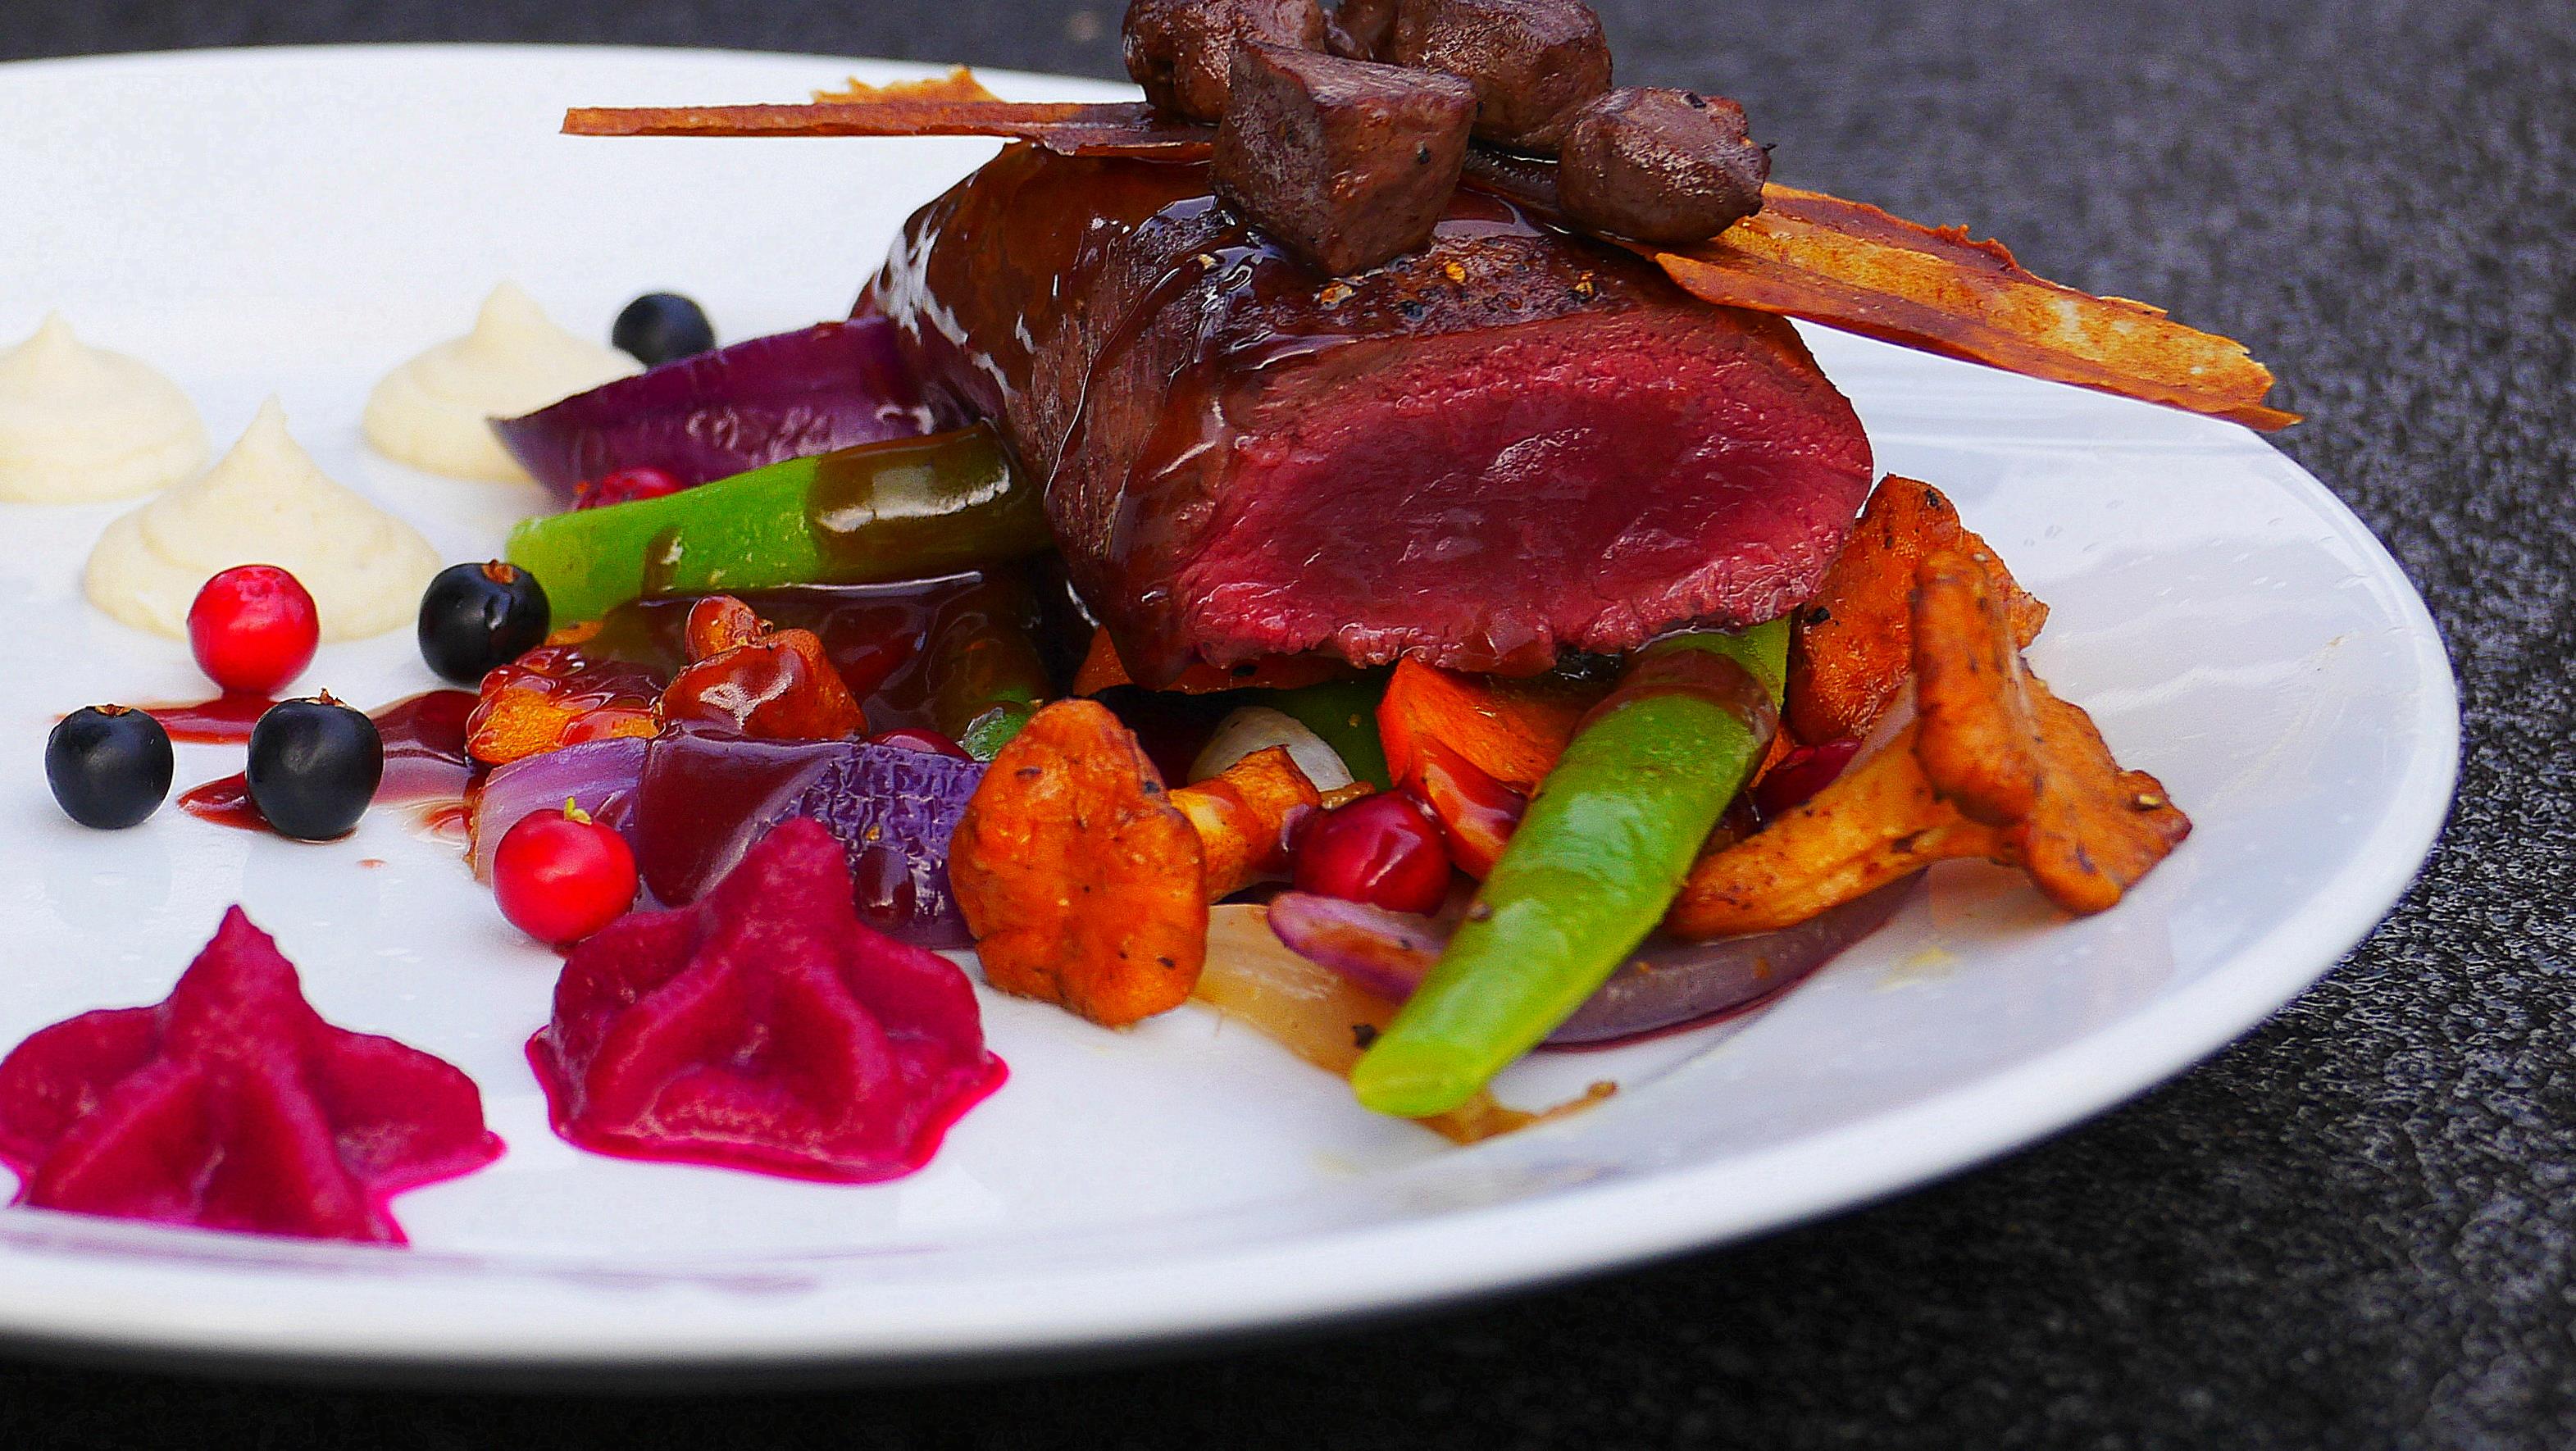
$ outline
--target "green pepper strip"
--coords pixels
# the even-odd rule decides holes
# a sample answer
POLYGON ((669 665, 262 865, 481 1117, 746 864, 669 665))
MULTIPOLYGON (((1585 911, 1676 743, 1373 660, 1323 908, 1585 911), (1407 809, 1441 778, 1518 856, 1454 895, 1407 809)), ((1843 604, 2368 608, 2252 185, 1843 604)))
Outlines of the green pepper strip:
POLYGON ((512 532, 506 557, 536 576, 546 590, 557 623, 596 619, 615 605, 646 595, 754 589, 808 583, 859 583, 930 575, 1022 558, 1051 545, 1037 488, 1018 473, 989 425, 949 433, 871 444, 778 463, 671 495, 525 521, 512 532))
POLYGON ((1641 651, 1619 689, 1587 720, 1543 784, 1454 937, 1428 977, 1352 1070, 1353 1090, 1364 1107, 1393 1115, 1422 1118, 1458 1107, 1572 1014, 1637 946, 1667 910, 1696 854, 1768 748, 1785 675, 1786 621, 1773 621, 1738 634, 1702 631, 1670 638, 1641 651), (1716 660, 1741 668, 1697 672, 1721 688, 1698 688, 1678 683, 1716 660), (1744 688, 1732 699, 1723 687, 1728 677, 1744 688))
POLYGON ((979 611, 953 625, 933 644, 930 674, 936 682, 932 702, 933 723, 978 761, 990 761, 1029 721, 1051 693, 1052 682, 1036 644, 1016 623, 979 611))
POLYGON ((1387 672, 1380 670, 1359 678, 1327 681, 1294 689, 1254 692, 1255 696, 1311 729, 1339 755, 1355 779, 1385 790, 1392 785, 1376 722, 1376 709, 1384 694, 1387 672))

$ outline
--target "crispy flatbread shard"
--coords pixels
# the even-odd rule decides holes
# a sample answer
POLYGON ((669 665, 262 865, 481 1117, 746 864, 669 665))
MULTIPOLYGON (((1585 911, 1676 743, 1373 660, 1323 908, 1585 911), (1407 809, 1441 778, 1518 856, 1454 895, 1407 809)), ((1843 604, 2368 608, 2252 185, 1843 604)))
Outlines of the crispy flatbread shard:
POLYGON ((1932 787, 1970 819, 2007 832, 2017 861, 2046 896, 2069 913, 2105 911, 2188 836, 2191 823, 2152 774, 2120 768, 2087 712, 2056 697, 2023 663, 2004 599, 1987 567, 1966 552, 1940 551, 1926 557, 1919 568, 1914 608, 1917 756, 1932 787))
POLYGON ((1705 301, 1786 315, 2021 374, 2186 409, 2270 431, 2296 423, 2299 416, 2264 404, 2274 378, 2239 342, 2174 323, 2158 308, 2125 299, 2094 296, 2036 277, 1999 242, 1972 240, 1962 227, 1927 228, 1870 205, 1774 184, 1765 188, 1763 209, 1704 244, 1652 255, 1676 282, 1705 301))
POLYGON ((1878 484, 1852 533, 1808 604, 1794 612, 1785 718, 1797 738, 1812 744, 1865 734, 1897 696, 1912 669, 1912 598, 1918 561, 1934 551, 1955 548, 1985 562, 2006 605, 2017 643, 2026 646, 2037 636, 2047 616, 2047 606, 2018 585, 1981 538, 1964 527, 1955 508, 1936 486, 1891 474, 1878 484))
POLYGON ((858 104, 889 101, 922 102, 993 102, 1001 99, 982 84, 968 67, 960 65, 943 77, 869 85, 852 76, 841 89, 813 91, 812 98, 815 104, 858 104))
MULTIPOLYGON (((2182 326, 2148 303, 2080 292, 2030 274, 2000 242, 1974 240, 1963 227, 1923 227, 1866 204, 1774 184, 1764 187, 1762 210, 1708 241, 1680 251, 1632 243, 1686 290, 1711 303, 1784 315, 2030 376, 2186 409, 2270 431, 2298 422, 2300 416, 2266 405, 2273 375, 2234 340, 2182 326)), ((1211 153, 1214 127, 1159 115, 1142 103, 1013 103, 998 100, 962 70, 940 80, 819 92, 812 104, 640 108, 576 107, 565 113, 564 133, 595 136, 876 136, 987 135, 1027 140, 1061 154, 1201 162, 1211 153)), ((1475 151, 1467 167, 1476 184, 1556 210, 1555 184, 1546 162, 1475 151)))
POLYGON ((1189 819, 1168 800, 1158 773, 1128 730, 1103 706, 1074 699, 1047 706, 995 757, 960 821, 951 847, 950 882, 976 942, 988 982, 998 990, 1057 1003, 1096 1023, 1122 1027, 1177 1006, 1191 995, 1203 965, 1208 921, 1201 842, 1189 819))
POLYGON ((1917 566, 1910 621, 1917 717, 1890 741, 1810 799, 1753 835, 1707 855, 1691 870, 1666 925, 1679 936, 1703 938, 1785 928, 1944 859, 1978 858, 2021 869, 2054 904, 2077 915, 2106 910, 2188 836, 2190 823, 2151 774, 2121 769, 2086 712, 2056 698, 2023 662, 2008 600, 2009 588, 1983 558, 1953 548, 1931 552, 1917 566))
MULTIPOLYGON (((988 136, 1026 140, 1067 156, 1110 155, 1181 161, 1203 160, 1209 152, 1212 127, 1157 116, 1145 103, 1009 102, 982 95, 952 94, 952 79, 840 93, 811 102, 673 107, 577 107, 566 110, 562 133, 581 136, 802 137, 869 137, 988 136)), ((970 77, 963 83, 983 91, 970 77)))

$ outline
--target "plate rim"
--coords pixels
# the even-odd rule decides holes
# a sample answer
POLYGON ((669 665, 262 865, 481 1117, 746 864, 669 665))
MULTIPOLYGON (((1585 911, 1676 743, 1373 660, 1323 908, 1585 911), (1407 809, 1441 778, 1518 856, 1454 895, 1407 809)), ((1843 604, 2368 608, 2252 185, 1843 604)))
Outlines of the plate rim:
MULTIPOLYGON (((1187 1338, 1243 1336, 1434 1308, 1703 1250, 1877 1202, 2062 1133, 2213 1056, 2325 976, 2400 903, 2442 835, 2459 775, 2462 734, 2457 683, 2437 620, 2399 562, 2339 496, 2296 460, 2262 443, 2289 466, 2281 486, 2316 511, 2366 571, 2360 579, 2402 632, 2417 678, 2412 751, 2352 862, 2209 976, 2058 1049, 1832 1130, 1707 1164, 1497 1204, 1254 1245, 1211 1247, 1147 1266, 1080 1266, 1030 1275, 1053 1312, 1039 1316, 1017 1296, 988 1298, 902 1325, 809 1312, 767 1319, 725 1316, 722 1344, 676 1346, 666 1316, 544 1315, 543 1274, 524 1267, 434 1285, 475 1301, 508 1284, 511 1314, 389 1315, 370 1278, 345 1274, 349 1246, 316 1247, 294 1315, 245 1317, 227 1296, 120 1296, 107 1286, 131 1260, 111 1254, 0 1249, 17 1283, 0 1295, 0 1342, 54 1352, 196 1358, 227 1364, 437 1372, 878 1369, 1146 1349, 1187 1338), (1223 1300, 1205 1301, 1170 1283, 1217 1264, 1237 1271, 1223 1300), (1723 1179, 1726 1213, 1707 1215, 1700 1191, 1723 1179), (1349 1273, 1356 1240, 1365 1242, 1371 1274, 1349 1273)), ((0 63, 0 85, 28 68, 219 66, 400 51, 459 56, 735 57, 939 72, 937 63, 708 47, 401 43, 238 47, 45 58, 0 63)), ((131 1239, 138 1248, 197 1244, 196 1232, 19 1209, 87 1240, 131 1239)), ((993 78, 1090 90, 1118 89, 1098 80, 979 67, 993 78)), ((210 1288, 266 1280, 271 1270, 230 1264, 201 1270, 210 1288)))

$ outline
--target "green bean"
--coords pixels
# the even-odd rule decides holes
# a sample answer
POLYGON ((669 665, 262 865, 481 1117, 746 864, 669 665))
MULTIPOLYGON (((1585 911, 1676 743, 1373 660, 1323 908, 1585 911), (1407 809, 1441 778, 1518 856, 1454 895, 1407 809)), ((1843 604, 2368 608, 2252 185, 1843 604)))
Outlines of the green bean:
POLYGON ((1352 1070, 1353 1091, 1364 1106, 1390 1114, 1421 1118, 1455 1109, 1572 1014, 1637 946, 1667 910, 1700 847, 1758 765, 1772 738, 1785 669, 1786 622, 1774 621, 1740 633, 1699 632, 1668 638, 1638 653, 1618 688, 1586 721, 1546 779, 1433 971, 1352 1070))

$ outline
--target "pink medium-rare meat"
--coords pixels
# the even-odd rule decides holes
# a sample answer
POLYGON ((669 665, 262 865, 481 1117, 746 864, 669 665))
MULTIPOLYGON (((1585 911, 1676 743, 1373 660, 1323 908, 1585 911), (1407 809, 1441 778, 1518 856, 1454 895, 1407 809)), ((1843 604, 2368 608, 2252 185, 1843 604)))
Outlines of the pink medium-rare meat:
POLYGON ((1872 457, 1856 416, 1782 320, 1695 302, 1629 254, 1546 228, 1498 198, 1462 190, 1427 249, 1354 277, 1324 278, 1287 258, 1214 199, 1204 165, 1063 157, 1018 145, 914 216, 860 307, 885 313, 931 393, 997 420, 1024 464, 1045 479, 1048 511, 1073 580, 1141 683, 1165 684, 1197 659, 1225 667, 1268 655, 1323 651, 1363 665, 1411 654, 1450 668, 1524 674, 1546 669, 1563 650, 1623 651, 1681 623, 1745 624, 1776 615, 1810 594, 1868 491, 1872 457))

